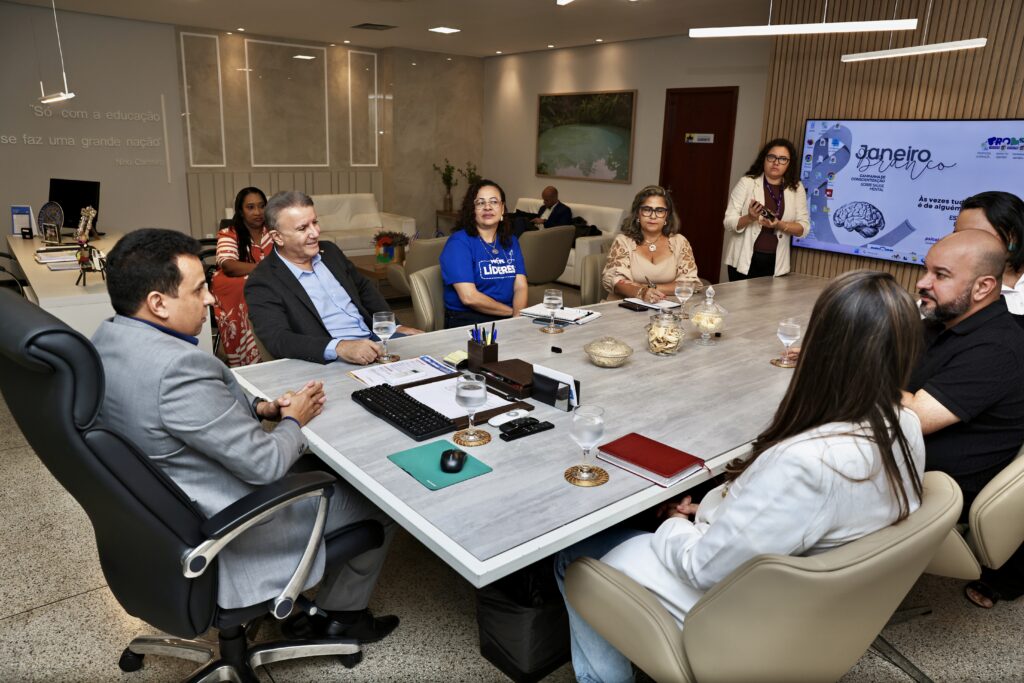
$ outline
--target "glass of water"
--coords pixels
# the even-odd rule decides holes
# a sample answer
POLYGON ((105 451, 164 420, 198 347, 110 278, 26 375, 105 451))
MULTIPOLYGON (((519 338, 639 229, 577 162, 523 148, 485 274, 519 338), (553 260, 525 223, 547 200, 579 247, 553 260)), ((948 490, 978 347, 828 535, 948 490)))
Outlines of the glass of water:
POLYGON ((563 329, 555 325, 554 319, 555 311, 562 307, 563 301, 562 291, 558 289, 548 289, 544 291, 543 304, 550 312, 549 324, 539 329, 542 333, 555 334, 562 333, 563 329))
POLYGON ((394 313, 389 311, 384 312, 374 312, 372 321, 373 327, 373 332, 383 341, 383 353, 376 361, 380 363, 388 363, 400 360, 399 355, 389 355, 387 346, 389 338, 396 332, 396 322, 394 313))
POLYGON ((590 452, 604 436, 605 423, 604 418, 604 408, 592 405, 580 405, 574 411, 572 420, 571 435, 574 441, 581 447, 583 454, 581 463, 570 467, 565 473, 565 478, 571 483, 578 486, 597 486, 607 482, 609 477, 604 469, 589 464, 590 452))
POLYGON ((488 443, 491 439, 490 434, 484 430, 474 427, 474 416, 478 409, 484 406, 487 399, 486 380, 483 375, 471 373, 465 373, 456 378, 456 404, 467 410, 468 424, 466 429, 456 432, 453 436, 453 441, 462 446, 476 446, 488 443))
POLYGON ((796 359, 791 356, 790 351, 790 347, 801 338, 802 332, 801 326, 797 320, 793 318, 787 318, 780 322, 777 329, 777 337, 784 346, 783 354, 778 359, 773 359, 772 364, 784 368, 792 368, 796 366, 796 359))
POLYGON ((684 319, 688 318, 685 308, 685 303, 693 296, 695 289, 692 281, 679 280, 675 284, 674 293, 680 304, 680 311, 679 316, 684 319))

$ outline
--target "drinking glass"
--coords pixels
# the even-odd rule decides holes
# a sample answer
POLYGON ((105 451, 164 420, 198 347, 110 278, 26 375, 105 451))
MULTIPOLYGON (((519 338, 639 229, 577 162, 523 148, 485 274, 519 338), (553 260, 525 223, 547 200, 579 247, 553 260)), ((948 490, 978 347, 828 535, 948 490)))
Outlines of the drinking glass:
POLYGON ((675 283, 675 288, 674 293, 680 304, 680 311, 679 316, 684 319, 688 319, 688 315, 685 311, 685 303, 693 296, 695 289, 692 281, 684 281, 680 280, 675 283))
POLYGON ((399 355, 389 355, 387 346, 389 338, 396 332, 396 324, 394 312, 386 311, 388 312, 374 312, 372 321, 373 331, 383 342, 383 353, 377 360, 378 363, 388 363, 400 360, 399 355))
POLYGON ((468 427, 453 434, 453 439, 458 445, 470 447, 486 444, 491 440, 490 433, 474 427, 474 416, 477 410, 485 404, 487 399, 486 380, 483 375, 472 373, 465 373, 456 378, 456 403, 467 411, 468 419, 468 427))
POLYGON ((591 451, 603 437, 605 425, 604 420, 604 408, 592 405, 581 405, 574 410, 571 429, 571 435, 574 441, 581 447, 583 454, 581 463, 573 466, 566 470, 564 476, 571 483, 578 486, 598 486, 608 481, 608 474, 604 469, 589 464, 589 457, 591 451))
POLYGON ((562 333, 563 329, 555 325, 554 320, 555 311, 562 307, 563 299, 562 291, 558 289, 548 289, 544 291, 543 304, 550 312, 550 319, 548 325, 540 328, 541 333, 555 334, 562 333))
POLYGON ((778 367, 787 368, 791 368, 795 367, 797 363, 795 359, 791 357, 789 351, 791 346, 801 338, 801 326, 797 320, 792 318, 787 318, 779 323, 777 331, 777 336, 784 346, 784 350, 782 356, 776 359, 771 362, 778 367))

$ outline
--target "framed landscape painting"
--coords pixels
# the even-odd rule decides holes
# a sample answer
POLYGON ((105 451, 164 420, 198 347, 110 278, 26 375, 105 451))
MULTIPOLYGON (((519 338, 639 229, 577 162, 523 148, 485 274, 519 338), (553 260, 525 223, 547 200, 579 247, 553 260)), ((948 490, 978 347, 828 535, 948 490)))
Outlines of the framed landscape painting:
POLYGON ((635 115, 636 90, 628 91, 558 94, 539 94, 536 172, 537 176, 591 180, 609 182, 630 183, 635 115))

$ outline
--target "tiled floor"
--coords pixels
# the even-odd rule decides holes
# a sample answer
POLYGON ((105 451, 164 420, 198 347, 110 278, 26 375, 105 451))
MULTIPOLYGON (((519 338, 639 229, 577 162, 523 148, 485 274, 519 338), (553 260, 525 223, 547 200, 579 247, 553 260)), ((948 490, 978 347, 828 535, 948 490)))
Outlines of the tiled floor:
MULTIPOLYGON (((141 672, 122 675, 115 662, 132 636, 152 630, 124 613, 108 590, 97 560, 91 526, 78 505, 59 487, 26 444, 4 404, 0 401, 0 589, 0 681, 125 681, 171 681, 180 679, 193 667, 189 663, 150 656, 141 672)), ((271 665, 259 673, 263 681, 508 681, 478 653, 473 589, 414 539, 401 532, 396 539, 371 606, 379 613, 397 613, 403 618, 400 628, 386 640, 366 647, 364 661, 351 671, 329 658, 271 665)), ((884 635, 936 681, 1024 681, 1024 600, 986 611, 969 606, 962 596, 960 582, 925 576, 910 594, 905 604, 934 606, 935 613, 917 621, 887 628, 884 635)), ((879 657, 868 652, 842 680, 846 683, 910 680, 879 657)), ((544 680, 556 683, 573 680, 568 664, 544 680)))

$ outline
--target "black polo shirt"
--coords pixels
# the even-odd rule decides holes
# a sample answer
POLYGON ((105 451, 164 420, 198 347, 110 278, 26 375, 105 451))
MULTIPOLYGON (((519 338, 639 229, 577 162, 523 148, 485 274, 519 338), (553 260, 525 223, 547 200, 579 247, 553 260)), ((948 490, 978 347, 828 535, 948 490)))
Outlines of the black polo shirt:
POLYGON ((950 329, 932 328, 926 334, 929 343, 910 379, 908 390, 913 394, 922 388, 957 417, 959 422, 926 436, 926 469, 946 472, 957 481, 965 493, 976 493, 1016 456, 1024 440, 1024 332, 1009 312, 1004 299, 1000 299, 977 312, 950 329))

